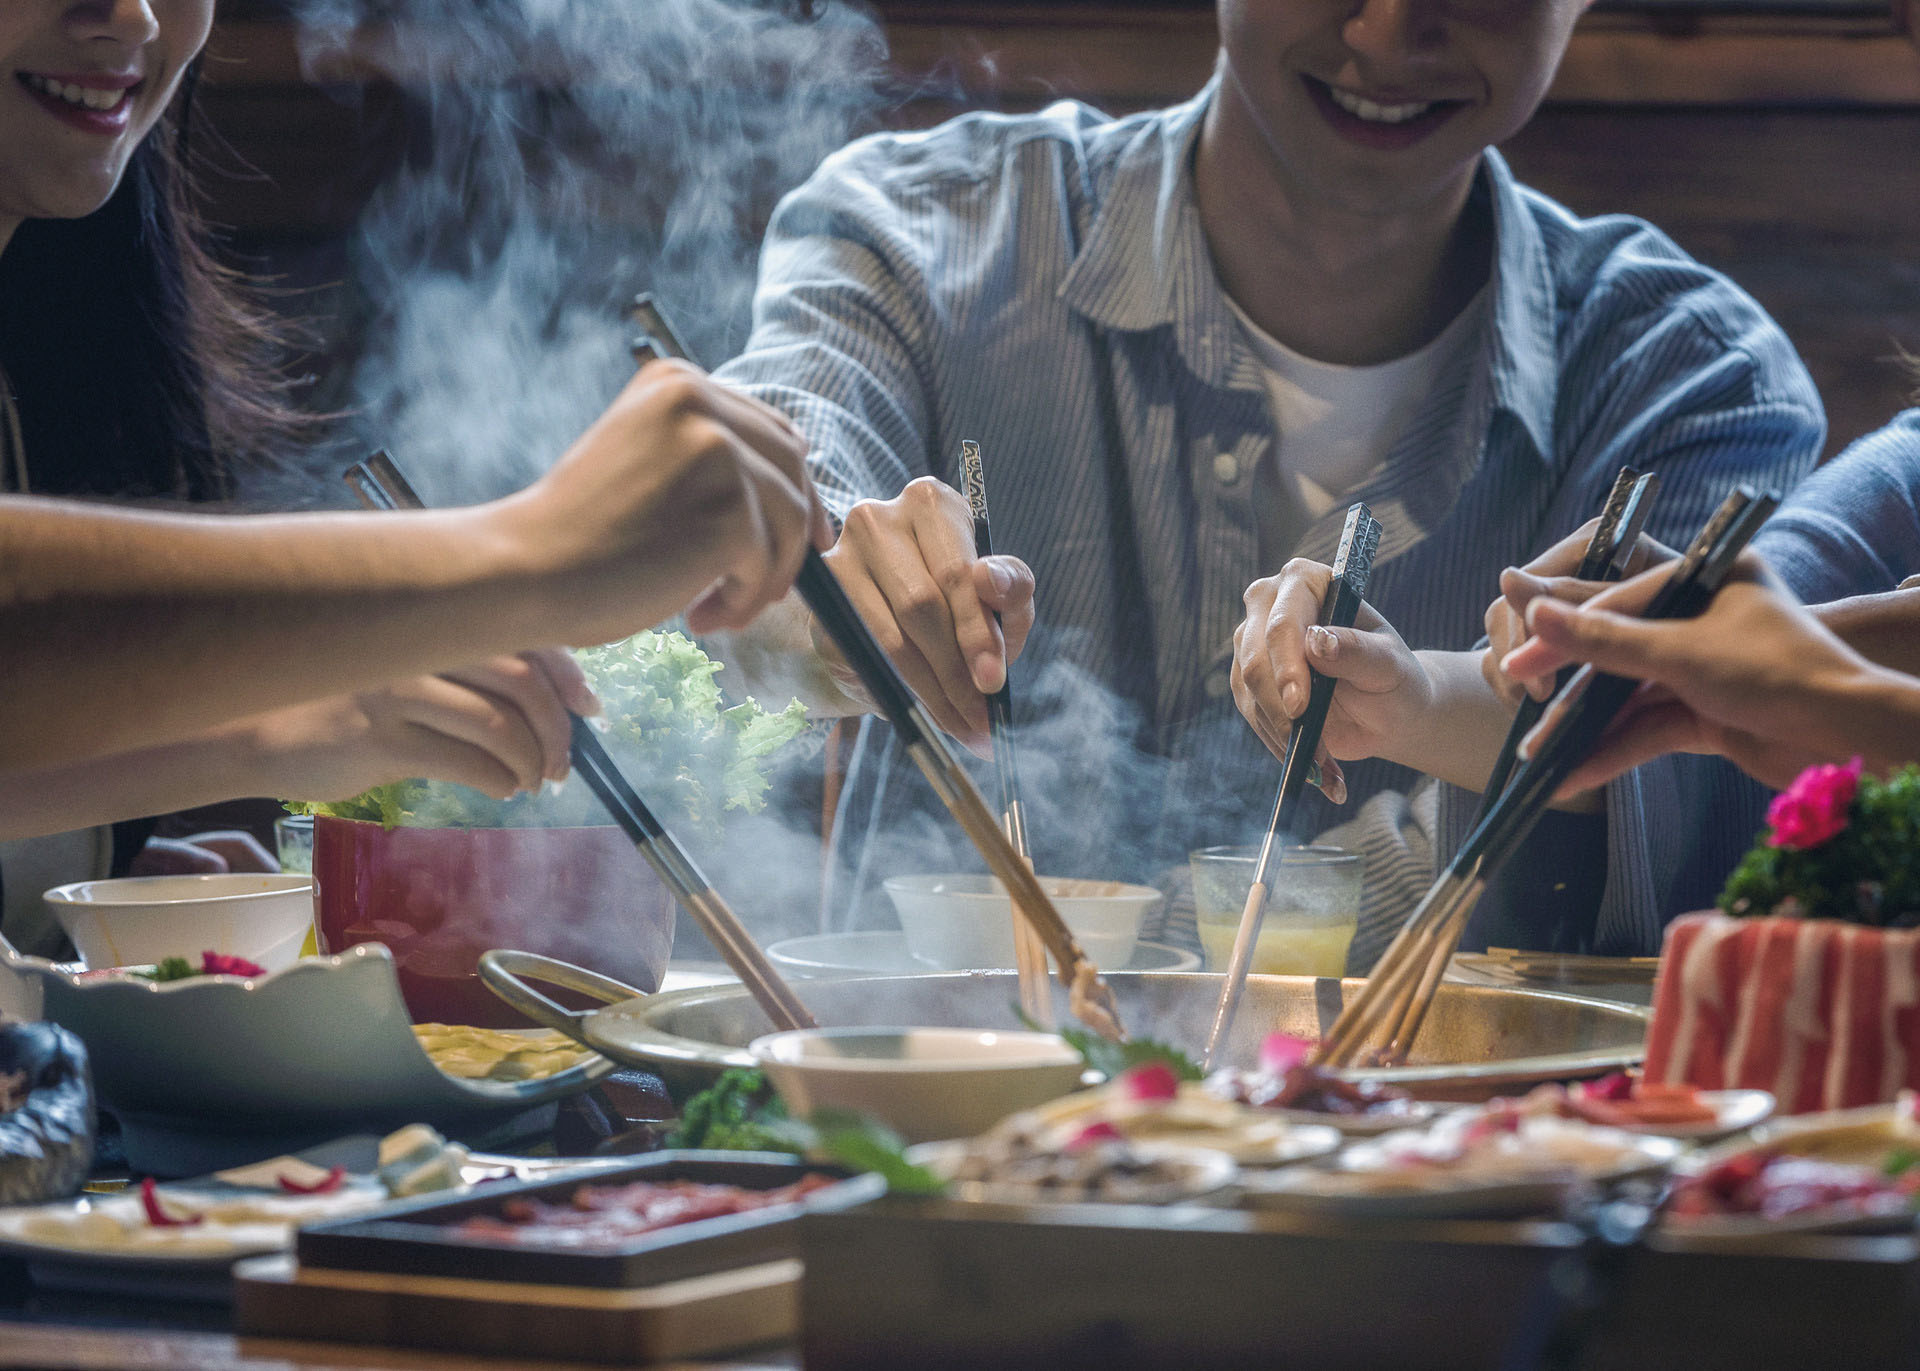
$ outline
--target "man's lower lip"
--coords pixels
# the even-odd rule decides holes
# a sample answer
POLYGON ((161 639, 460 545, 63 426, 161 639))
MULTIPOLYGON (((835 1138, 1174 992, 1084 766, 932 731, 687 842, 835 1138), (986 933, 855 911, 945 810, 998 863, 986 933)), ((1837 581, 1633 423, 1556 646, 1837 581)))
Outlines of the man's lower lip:
POLYGON ((1335 103, 1325 83, 1303 76, 1302 80, 1314 104, 1336 133, 1351 142, 1374 149, 1395 150, 1409 147, 1421 141, 1463 107, 1463 101, 1439 101, 1425 113, 1399 123, 1385 123, 1361 119, 1335 103))
POLYGON ((71 126, 86 132, 109 136, 124 132, 130 121, 132 98, 125 98, 110 110, 102 111, 78 106, 22 83, 21 88, 47 111, 71 126))

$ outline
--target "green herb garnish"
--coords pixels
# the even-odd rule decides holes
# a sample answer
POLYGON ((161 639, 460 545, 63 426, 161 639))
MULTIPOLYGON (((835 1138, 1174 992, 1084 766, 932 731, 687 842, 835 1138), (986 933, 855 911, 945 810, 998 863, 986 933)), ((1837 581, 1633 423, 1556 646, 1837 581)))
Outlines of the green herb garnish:
POLYGON ((202 972, 183 957, 175 956, 162 959, 150 969, 135 971, 134 974, 154 982, 168 982, 201 976, 202 972))
POLYGON ((680 1125, 666 1138, 667 1147, 733 1151, 788 1152, 882 1176, 893 1193, 922 1195, 943 1193, 945 1184, 929 1171, 905 1159, 903 1141, 885 1126, 859 1115, 838 1111, 820 1111, 807 1120, 792 1119, 759 1070, 729 1069, 711 1087, 687 1100, 680 1125))
POLYGON ((1861 776, 1843 830, 1811 847, 1774 846, 1764 833, 1729 878, 1717 903, 1728 914, 1752 916, 1780 913, 1841 920, 1874 926, 1907 927, 1920 923, 1920 817, 1920 769, 1909 765, 1882 782, 1869 775, 1861 776))
POLYGON ((1067 1027, 1052 1029, 1042 1027, 1016 1005, 1014 1011, 1023 1025, 1031 1031, 1055 1033, 1077 1052, 1089 1067, 1112 1079, 1135 1067, 1153 1062, 1164 1062, 1180 1081, 1199 1081, 1205 1076, 1201 1067, 1179 1048, 1171 1044, 1148 1038, 1134 1038, 1124 1043, 1115 1043, 1083 1028, 1067 1027))

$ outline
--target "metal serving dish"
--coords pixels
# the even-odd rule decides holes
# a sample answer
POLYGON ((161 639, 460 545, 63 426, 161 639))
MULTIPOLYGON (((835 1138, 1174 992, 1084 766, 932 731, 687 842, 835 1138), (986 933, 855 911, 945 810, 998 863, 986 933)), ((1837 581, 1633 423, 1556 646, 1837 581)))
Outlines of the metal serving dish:
MULTIPOLYGON (((1547 1081, 1596 1076, 1640 1063, 1649 1013, 1634 1007, 1551 991, 1442 983, 1412 1062, 1403 1067, 1357 1071, 1351 1075, 1397 1084, 1428 1098, 1485 1098, 1547 1081)), ((754 1066, 744 1045, 773 1029, 743 987, 726 984, 644 996, 595 974, 527 954, 491 952, 482 959, 482 978, 515 1007, 610 1057, 659 1071, 674 1088, 706 1081, 725 1068, 754 1066), (567 1011, 538 994, 522 977, 531 977, 602 998, 610 1007, 591 1011, 567 1011)), ((806 981, 803 998, 822 1025, 1017 1027, 1018 977, 1009 970, 806 981)), ((1226 1060, 1251 1064, 1263 1035, 1275 1029, 1317 1039, 1365 981, 1250 975, 1226 1060)), ((1221 982, 1208 973, 1117 972, 1107 975, 1128 1031, 1195 1049, 1205 1038, 1221 982)), ((1056 1013, 1066 1023, 1064 996, 1056 990, 1056 1013)))

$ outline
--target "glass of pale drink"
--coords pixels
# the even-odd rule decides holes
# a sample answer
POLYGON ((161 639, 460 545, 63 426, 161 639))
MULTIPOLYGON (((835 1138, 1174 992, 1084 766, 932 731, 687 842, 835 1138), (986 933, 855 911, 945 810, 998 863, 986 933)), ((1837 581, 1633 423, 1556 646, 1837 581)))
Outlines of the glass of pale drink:
MULTIPOLYGON (((1306 846, 1280 849, 1270 863, 1265 915, 1250 967, 1255 973, 1340 977, 1344 974, 1348 950, 1357 927, 1364 863, 1358 854, 1331 847, 1306 846)), ((1198 932, 1210 970, 1223 971, 1228 964, 1259 856, 1257 847, 1213 847, 1189 853, 1198 932)))

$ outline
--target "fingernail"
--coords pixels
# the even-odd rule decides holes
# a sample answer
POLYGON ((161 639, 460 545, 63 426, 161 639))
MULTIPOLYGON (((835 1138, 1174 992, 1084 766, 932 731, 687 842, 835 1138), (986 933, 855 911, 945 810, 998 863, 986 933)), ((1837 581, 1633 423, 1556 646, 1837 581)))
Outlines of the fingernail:
POLYGON ((590 720, 604 718, 604 706, 595 692, 589 687, 582 686, 577 699, 573 706, 576 713, 590 720))
POLYGON ((1315 655, 1330 661, 1337 656, 1339 643, 1337 635, 1325 627, 1316 625, 1308 628, 1307 637, 1309 650, 1315 655))
POLYGON ((991 559, 988 563, 989 576, 993 589, 998 594, 1003 595, 1012 589, 1014 581, 1011 571, 1002 563, 991 559))
POLYGON ((1284 688, 1282 694, 1282 703, 1290 718, 1297 717, 1305 705, 1304 693, 1297 683, 1290 682, 1284 688))
POLYGON ((998 691, 1004 682, 1004 671, 997 653, 982 650, 972 661, 972 672, 976 686, 984 693, 993 693, 998 691))
POLYGON ((597 714, 586 717, 586 722, 597 733, 606 734, 611 731, 611 723, 601 714, 597 714))

